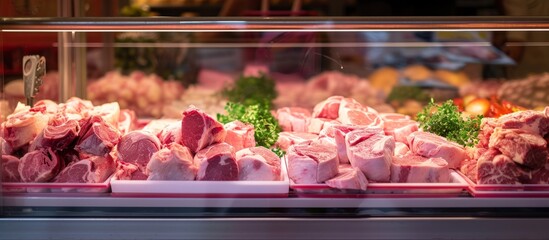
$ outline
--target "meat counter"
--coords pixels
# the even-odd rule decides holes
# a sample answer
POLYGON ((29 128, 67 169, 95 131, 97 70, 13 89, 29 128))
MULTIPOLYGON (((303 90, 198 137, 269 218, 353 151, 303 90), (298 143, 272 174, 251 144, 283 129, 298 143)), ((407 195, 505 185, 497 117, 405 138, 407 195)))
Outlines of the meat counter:
POLYGON ((507 47, 521 47, 527 59, 547 51, 542 39, 549 26, 548 17, 387 18, 136 18, 96 19, 78 18, 2 19, 2 69, 22 68, 22 76, 3 72, 2 127, 2 235, 9 239, 66 238, 96 239, 117 236, 127 238, 313 238, 486 238, 491 239, 546 238, 545 226, 549 221, 549 177, 547 145, 549 110, 547 63, 541 57, 535 62, 512 58, 505 53, 507 47), (485 115, 477 135, 468 136, 469 123, 459 125, 455 136, 429 132, 424 108, 452 99, 460 114, 455 123, 485 115), (57 53, 43 56, 38 52, 17 52, 19 39, 33 39, 57 53), (497 36, 513 33, 529 36, 521 41, 497 42, 497 36))

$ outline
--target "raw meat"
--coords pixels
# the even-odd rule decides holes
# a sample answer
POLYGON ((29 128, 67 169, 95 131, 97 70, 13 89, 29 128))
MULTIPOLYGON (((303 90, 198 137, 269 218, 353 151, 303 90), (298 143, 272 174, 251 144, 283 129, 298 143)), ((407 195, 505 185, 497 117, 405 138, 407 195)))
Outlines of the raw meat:
POLYGON ((50 149, 42 149, 29 152, 23 156, 20 160, 18 168, 19 176, 20 174, 22 182, 48 182, 58 174, 62 167, 63 161, 50 149))
POLYGON ((469 159, 464 159, 464 161, 462 161, 462 166, 461 164, 460 170, 463 174, 474 182, 477 182, 477 159, 479 158, 467 158, 469 159))
POLYGON ((255 133, 253 125, 243 123, 237 120, 235 120, 224 125, 226 132, 225 142, 231 145, 235 148, 235 151, 238 151, 242 149, 251 147, 255 147, 256 144, 254 135, 255 133))
POLYGON ((16 108, 13 114, 9 115, 6 120, 6 122, 2 123, 4 126, 4 134, 3 138, 7 141, 14 150, 18 150, 31 141, 45 128, 48 122, 48 116, 39 112, 32 112, 29 107, 19 103, 16 108))
POLYGON ((283 131, 303 132, 307 132, 310 119, 311 115, 310 111, 304 108, 294 107, 285 107, 277 110, 275 115, 283 131))
MULTIPOLYGON (((359 129, 363 129, 368 127, 362 126, 346 124, 339 124, 337 125, 333 125, 328 127, 321 131, 320 136, 332 137, 337 147, 337 152, 338 158, 340 163, 349 163, 349 159, 347 153, 347 145, 345 141, 345 136, 350 132, 359 129)), ((382 129, 378 128, 378 132, 382 134, 382 129)))
POLYGON ((394 137, 395 141, 405 143, 407 143, 407 137, 413 132, 419 131, 418 130, 419 125, 416 121, 405 119, 402 119, 398 120, 388 120, 384 122, 384 130, 386 135, 394 137))
POLYGON ((2 172, 1 174, 2 178, 2 182, 21 182, 21 178, 18 169, 19 164, 20 160, 17 158, 13 156, 7 155, 2 155, 2 172))
POLYGON ((288 173, 290 178, 297 184, 308 184, 321 183, 336 176, 338 173, 338 163, 335 145, 329 144, 316 140, 310 140, 290 146, 287 153, 288 165, 288 173))
POLYGON ((531 177, 528 182, 530 184, 549 184, 549 161, 544 167, 538 170, 533 171, 533 172, 531 175, 531 177))
POLYGON ((410 116, 398 113, 379 113, 379 116, 383 119, 381 120, 387 121, 404 120, 409 120, 411 119, 410 116))
POLYGON ((117 125, 121 135, 124 135, 129 132, 136 129, 137 127, 137 119, 134 111, 125 109, 123 109, 122 111, 121 109, 118 125, 117 125))
POLYGON ((404 155, 408 153, 410 151, 409 147, 405 144, 401 142, 395 142, 395 145, 394 156, 404 155))
POLYGON ((118 126, 119 121, 120 117, 120 107, 118 103, 116 102, 110 102, 112 103, 107 103, 102 105, 96 106, 90 111, 90 115, 100 116, 102 118, 108 123, 113 126, 118 126))
POLYGON ((148 176, 143 172, 141 171, 137 165, 129 163, 123 162, 118 162, 117 164, 117 168, 115 173, 115 177, 119 180, 147 180, 148 176))
POLYGON ((281 149, 286 151, 291 145, 297 144, 308 140, 312 140, 318 138, 318 135, 310 133, 290 132, 280 132, 279 135, 278 139, 274 146, 276 146, 281 149))
POLYGON ((512 129, 521 130, 533 134, 543 136, 549 133, 549 117, 547 117, 543 111, 527 110, 525 111, 515 112, 501 116, 498 120, 498 124, 497 126, 503 129, 512 129))
POLYGON ((317 118, 338 119, 339 115, 339 111, 341 100, 344 98, 341 96, 332 96, 321 102, 316 105, 313 110, 312 116, 313 118, 317 118))
POLYGON ((448 167, 452 169, 458 169, 461 165, 461 161, 468 157, 466 151, 461 145, 447 140, 443 137, 436 135, 432 133, 424 132, 417 131, 409 135, 407 139, 411 152, 427 158, 433 158, 438 157, 442 158, 448 162, 448 167))
POLYGON ((105 157, 94 156, 90 158, 80 160, 69 165, 61 171, 53 181, 59 183, 103 183, 114 173, 115 169, 115 165, 113 160, 110 156, 105 158, 105 157))
POLYGON ((392 157, 394 154, 395 142, 393 138, 382 134, 379 128, 366 128, 364 129, 359 129, 348 133, 345 138, 347 151, 347 155, 352 166, 360 169, 370 181, 387 182, 390 180, 390 165, 392 157))
POLYGON ((478 136, 479 141, 477 145, 478 148, 488 148, 489 140, 490 142, 490 137, 496 127, 497 123, 497 119, 495 118, 483 118, 481 121, 480 130, 478 136))
POLYGON ((383 127, 383 121, 375 110, 371 108, 362 106, 361 104, 357 102, 353 99, 347 98, 341 99, 338 115, 338 119, 341 123, 346 124, 383 127))
POLYGON ((511 160, 528 167, 532 169, 538 169, 544 166, 548 157, 547 142, 541 136, 528 133, 520 130, 496 128, 490 138, 489 147, 497 149, 505 155, 511 158, 511 160))
POLYGON ((50 120, 48 124, 45 128, 41 134, 32 144, 34 145, 38 144, 41 148, 51 148, 55 150, 61 150, 65 149, 71 145, 78 136, 80 131, 80 127, 77 120, 67 119, 64 115, 56 114, 50 120))
POLYGON ((167 145, 172 143, 176 143, 180 144, 181 142, 181 133, 182 135, 181 128, 181 121, 176 121, 169 124, 162 129, 157 135, 160 141, 163 145, 167 145))
POLYGON ((207 147, 197 152, 194 158, 194 162, 198 167, 197 180, 212 181, 223 181, 238 180, 239 176, 239 169, 236 160, 235 152, 233 147, 226 143, 218 143, 207 147))
POLYGON ((335 177, 326 181, 325 183, 332 188, 345 189, 363 190, 364 191, 367 189, 368 181, 365 175, 360 169, 354 167, 344 172, 343 173, 340 169, 340 173, 335 177))
POLYGON ((274 153, 270 150, 264 147, 253 147, 249 148, 246 148, 236 152, 236 157, 237 163, 239 167, 239 180, 260 181, 277 181, 281 180, 281 159, 274 153))
POLYGON ((189 149, 177 143, 172 143, 166 148, 164 148, 153 154, 147 165, 146 172, 148 176, 148 180, 187 180, 191 181, 195 179, 198 169, 193 162, 193 157, 189 149))
POLYGON ((521 184, 519 178, 524 175, 524 173, 515 162, 510 159, 509 157, 494 149, 490 149, 483 154, 482 154, 478 160, 477 165, 477 175, 476 179, 478 184, 521 184))
POLYGON ((80 131, 80 135, 75 148, 78 152, 83 153, 89 155, 106 157, 120 140, 120 135, 119 131, 106 121, 102 118, 98 116, 91 116, 83 125, 80 131))
POLYGON ((58 104, 50 100, 44 99, 42 100, 37 101, 31 109, 31 111, 36 112, 40 112, 46 114, 55 114, 58 110, 58 104))
POLYGON ((393 157, 391 165, 391 182, 400 183, 446 183, 450 182, 450 171, 448 167, 448 163, 442 158, 427 158, 417 155, 410 154, 406 155, 393 157))
POLYGON ((180 123, 181 125, 181 121, 176 119, 156 119, 158 120, 153 120, 148 123, 144 126, 142 130, 150 133, 157 136, 161 133, 163 129, 164 129, 170 125, 176 123, 180 123))
POLYGON ((308 130, 309 133, 319 134, 322 130, 327 128, 333 125, 336 125, 341 124, 339 121, 326 118, 311 118, 309 123, 308 130))
POLYGON ((148 132, 139 130, 137 131, 133 131, 129 133, 122 137, 117 147, 117 151, 118 161, 134 164, 138 167, 140 171, 144 172, 146 167, 150 160, 152 155, 157 152, 161 148, 161 144, 157 137, 153 135, 148 132))
POLYGON ((183 112, 182 127, 182 138, 181 143, 195 153, 206 147, 215 143, 219 143, 224 141, 226 134, 226 132, 223 125, 205 113, 193 107, 192 107, 183 112))
POLYGON ((0 137, 1 153, 3 155, 11 155, 13 152, 13 150, 9 144, 4 138, 0 137))

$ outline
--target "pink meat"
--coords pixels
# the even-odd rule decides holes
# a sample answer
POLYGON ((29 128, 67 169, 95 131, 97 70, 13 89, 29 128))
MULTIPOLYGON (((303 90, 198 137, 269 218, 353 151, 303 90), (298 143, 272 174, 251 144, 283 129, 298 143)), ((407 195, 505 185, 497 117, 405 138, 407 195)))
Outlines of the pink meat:
POLYGON ((11 146, 4 138, 0 137, 1 153, 3 155, 11 155, 13 152, 13 150, 11 146))
MULTIPOLYGON (((332 137, 337 147, 337 151, 338 157, 340 163, 349 163, 349 159, 347 153, 347 145, 345 141, 345 138, 348 133, 355 130, 360 129, 368 128, 367 126, 363 126, 346 124, 339 124, 337 125, 333 125, 324 129, 319 135, 322 136, 332 137)), ((382 129, 378 128, 378 132, 382 134, 382 129)))
POLYGON ((106 181, 115 171, 115 163, 111 157, 103 157, 95 156, 90 158, 77 161, 69 165, 61 171, 53 181, 59 183, 102 183, 106 181))
POLYGON ((395 145, 394 156, 405 155, 410 151, 409 147, 404 143, 400 142, 395 142, 395 145))
POLYGON ((48 182, 58 174, 62 167, 63 161, 50 149, 42 149, 29 152, 22 157, 19 162, 18 171, 21 178, 22 182, 48 182))
POLYGON ((356 168, 352 168, 344 172, 341 172, 335 177, 326 181, 325 183, 332 188, 345 189, 361 190, 365 191, 367 189, 368 181, 365 175, 360 169, 356 168))
POLYGON ((113 102, 111 103, 107 103, 102 105, 96 106, 90 111, 90 115, 100 116, 102 118, 108 123, 113 126, 118 126, 118 125, 120 118, 120 107, 118 103, 117 102, 113 102))
POLYGON ((549 184, 549 163, 547 163, 544 167, 538 170, 534 170, 531 175, 531 177, 528 182, 530 184, 549 184))
POLYGON ((360 169, 369 180, 382 182, 386 182, 390 180, 390 165, 392 157, 394 154, 395 143, 393 138, 382 134, 378 128, 371 129, 367 128, 365 129, 359 129, 348 133, 345 138, 347 149, 347 155, 352 166, 360 169))
POLYGON ((290 178, 297 184, 308 184, 321 183, 336 176, 338 173, 338 163, 335 145, 320 141, 309 140, 301 143, 290 146, 287 153, 288 165, 288 173, 290 178))
POLYGON ((152 155, 151 159, 147 165, 146 172, 148 176, 148 180, 182 180, 191 181, 195 179, 197 174, 198 169, 193 162, 193 157, 189 149, 177 143, 172 143, 166 148, 160 150, 152 155))
POLYGON ((90 155, 106 157, 112 150, 116 144, 118 144, 120 140, 120 133, 117 129, 103 119, 103 118, 96 116, 91 116, 83 125, 80 131, 80 135, 75 148, 78 152, 90 155))
POLYGON ((148 176, 143 172, 140 170, 138 166, 130 163, 122 162, 118 162, 117 164, 117 168, 115 173, 115 177, 119 180, 147 180, 148 176))
POLYGON ((157 152, 161 148, 161 144, 157 137, 147 132, 138 130, 139 131, 133 131, 123 136, 118 144, 117 149, 117 154, 119 162, 124 162, 133 164, 139 167, 140 171, 144 172, 146 167, 150 160, 152 155, 157 152))
POLYGON ((183 112, 182 127, 182 145, 186 146, 194 153, 195 153, 204 148, 215 143, 219 143, 224 141, 226 134, 226 132, 223 125, 202 111, 192 107, 183 112))
POLYGON ((307 132, 309 123, 311 116, 310 111, 304 108, 294 107, 284 107, 277 110, 275 115, 283 131, 303 132, 307 132))
POLYGON ((172 143, 176 143, 180 144, 182 136, 180 135, 182 134, 181 129, 181 121, 175 121, 165 126, 157 135, 160 141, 163 145, 167 145, 172 143))
POLYGON ((264 147, 253 147, 249 148, 245 148, 236 152, 236 157, 237 163, 239 167, 239 180, 258 181, 277 181, 281 180, 281 161, 279 157, 270 150, 264 147))
POLYGON ((283 150, 287 150, 291 145, 297 144, 308 140, 312 140, 318 138, 318 135, 310 133, 290 132, 280 132, 279 135, 277 142, 274 145, 283 150))
POLYGON ((19 164, 20 160, 17 158, 13 156, 9 155, 2 155, 2 172, 1 174, 2 178, 2 182, 21 182, 21 178, 18 169, 19 164))
POLYGON ((346 124, 383 127, 383 121, 379 115, 374 109, 367 107, 363 106, 355 100, 350 98, 344 98, 341 102, 339 110, 338 119, 341 123, 346 124))
POLYGON ((36 102, 30 110, 30 111, 35 112, 40 112, 44 114, 55 114, 58 110, 58 104, 50 100, 44 99, 36 102))
POLYGON ((446 140, 445 138, 432 133, 418 131, 411 134, 407 137, 408 142, 411 152, 424 157, 430 158, 434 158, 438 157, 442 158, 448 162, 448 167, 452 169, 458 169, 460 166, 462 161, 468 157, 468 156, 464 148, 460 145, 456 143, 446 140))
POLYGON ((381 120, 388 121, 392 121, 405 120, 409 120, 411 119, 410 116, 402 114, 396 113, 379 113, 379 116, 383 119, 381 120))
POLYGON ((384 130, 386 135, 394 137, 395 141, 405 143, 407 143, 407 137, 412 133, 418 131, 419 124, 416 121, 404 119, 400 119, 402 120, 388 120, 384 122, 384 130))
POLYGON ((339 115, 339 111, 341 100, 344 98, 341 96, 332 96, 321 102, 316 105, 313 110, 312 116, 313 118, 317 118, 338 119, 339 115))
POLYGON ((170 125, 176 123, 180 123, 181 125, 181 122, 176 119, 158 119, 148 122, 142 129, 142 130, 158 136, 162 131, 164 129, 170 125))
POLYGON ((129 132, 133 130, 136 130, 137 126, 137 118, 134 111, 126 109, 124 109, 120 111, 120 116, 118 124, 118 130, 120 131, 121 135, 124 135, 129 132))
POLYGON ((479 158, 468 158, 463 160, 461 165, 460 170, 463 174, 474 182, 476 183, 477 181, 477 159, 479 158))
POLYGON ((450 171, 448 167, 448 163, 442 158, 427 158, 413 154, 407 154, 409 155, 394 156, 391 165, 391 182, 400 183, 446 183, 450 182, 450 171))
POLYGON ((524 171, 513 161, 509 157, 494 149, 490 149, 483 154, 482 154, 478 160, 477 165, 477 184, 519 184, 521 183, 519 179, 524 175, 524 171))
POLYGON ((541 136, 528 133, 520 130, 496 128, 490 138, 489 147, 494 148, 511 158, 515 162, 533 169, 538 169, 543 167, 548 156, 547 143, 541 136))
POLYGON ((73 143, 78 136, 80 131, 80 127, 77 120, 68 119, 63 115, 58 114, 51 118, 48 124, 40 135, 43 135, 39 137, 33 142, 33 146, 37 144, 42 148, 51 148, 55 150, 61 150, 66 148, 73 143))
POLYGON ((497 124, 497 119, 495 118, 483 118, 481 121, 480 130, 478 136, 479 141, 477 145, 478 148, 488 148, 489 140, 490 142, 490 137, 494 130, 497 124))
POLYGON ((197 152, 194 158, 194 162, 198 167, 197 180, 210 181, 225 181, 238 180, 239 176, 239 169, 236 160, 235 152, 233 147, 226 143, 216 143, 218 144, 211 145, 197 152))
POLYGON ((504 115, 499 118, 497 122, 497 126, 503 129, 512 129, 521 130, 533 134, 543 136, 549 133, 549 117, 547 117, 543 111, 528 110, 511 113, 504 115))
POLYGON ((311 118, 308 127, 308 132, 310 133, 319 134, 322 130, 327 128, 333 125, 336 125, 341 124, 339 121, 326 118, 311 118))
POLYGON ((254 135, 255 133, 254 126, 250 124, 246 124, 236 120, 237 121, 230 122, 224 125, 226 132, 225 142, 231 145, 235 148, 235 151, 238 151, 242 149, 251 147, 255 147, 256 144, 254 135))
POLYGON ((18 150, 19 149, 33 140, 47 125, 49 119, 47 115, 43 114, 40 112, 35 112, 29 111, 29 107, 19 104, 15 110, 15 112, 7 117, 6 122, 2 123, 4 126, 4 134, 3 138, 7 141, 14 150, 18 150))

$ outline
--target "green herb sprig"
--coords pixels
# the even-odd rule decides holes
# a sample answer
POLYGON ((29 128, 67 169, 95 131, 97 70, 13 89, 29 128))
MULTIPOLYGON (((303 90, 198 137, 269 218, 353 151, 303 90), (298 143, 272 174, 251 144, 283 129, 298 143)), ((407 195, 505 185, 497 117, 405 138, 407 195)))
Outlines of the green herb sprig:
MULTIPOLYGON (((254 136, 256 143, 256 145, 271 148, 276 142, 281 129, 275 117, 270 113, 270 103, 265 100, 263 100, 257 103, 249 105, 245 105, 240 103, 228 102, 225 107, 227 115, 217 114, 217 120, 224 124, 236 120, 253 125, 255 132, 254 136)), ((272 149, 280 158, 284 153, 281 149, 272 149)))
POLYGON ((445 137, 449 140, 453 141, 465 146, 474 146, 478 141, 478 134, 480 130, 482 115, 463 118, 457 107, 452 100, 449 100, 440 105, 435 103, 432 98, 431 101, 421 112, 417 114, 417 120, 420 124, 420 127, 425 131, 433 133, 445 137))
MULTIPOLYGON (((260 104, 266 101, 270 103, 277 97, 277 93, 275 87, 275 81, 271 78, 267 77, 265 74, 261 74, 261 76, 257 77, 248 77, 242 76, 236 80, 234 84, 226 88, 222 91, 222 95, 226 97, 230 102, 241 103, 247 106, 255 104, 260 104)), ((271 106, 269 103, 269 107, 271 106)))

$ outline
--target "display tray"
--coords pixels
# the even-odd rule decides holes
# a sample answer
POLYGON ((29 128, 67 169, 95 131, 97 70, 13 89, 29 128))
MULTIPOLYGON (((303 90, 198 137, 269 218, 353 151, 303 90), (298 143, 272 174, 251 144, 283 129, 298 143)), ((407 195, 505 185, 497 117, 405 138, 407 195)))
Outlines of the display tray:
POLYGON ((102 183, 30 183, 8 182, 2 182, 2 189, 3 193, 61 193, 65 194, 72 193, 84 193, 88 194, 97 193, 106 193, 110 191, 110 185, 111 177, 102 183))
POLYGON ((112 190, 112 196, 125 197, 208 197, 217 198, 236 197, 234 198, 288 197, 289 189, 289 180, 286 167, 284 161, 282 161, 281 172, 282 181, 159 181, 137 180, 120 180, 113 178, 111 182, 112 190))
POLYGON ((325 184, 295 184, 290 179, 290 188, 295 195, 302 197, 342 198, 367 198, 408 197, 455 197, 462 196, 467 190, 469 185, 461 175, 452 170, 450 174, 451 178, 451 183, 368 183, 366 191, 358 190, 348 190, 332 188, 325 184))
POLYGON ((477 184, 460 172, 459 174, 463 177, 469 186, 468 189, 470 193, 473 197, 538 197, 549 197, 549 184, 516 184, 518 185, 510 184, 477 184))

